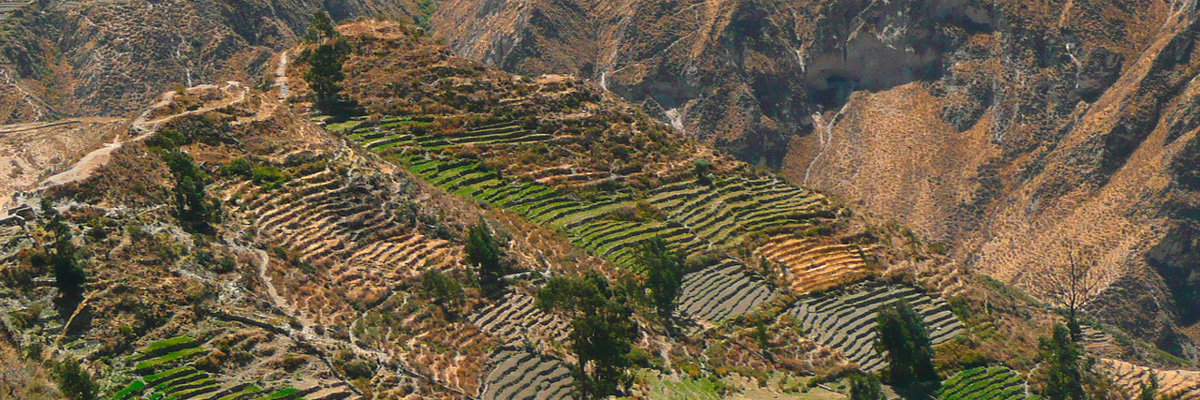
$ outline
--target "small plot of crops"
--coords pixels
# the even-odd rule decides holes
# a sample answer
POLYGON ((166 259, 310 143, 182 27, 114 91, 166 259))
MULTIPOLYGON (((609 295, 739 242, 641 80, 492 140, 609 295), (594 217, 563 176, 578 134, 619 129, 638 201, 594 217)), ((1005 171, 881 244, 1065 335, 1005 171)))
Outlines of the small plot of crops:
POLYGON ((158 400, 289 400, 300 399, 303 393, 293 388, 286 388, 274 391, 267 391, 251 383, 240 383, 226 382, 194 367, 192 363, 209 352, 199 342, 188 336, 181 336, 152 343, 125 360, 132 364, 133 371, 140 376, 114 394, 113 400, 141 399, 158 400))
POLYGON ((555 315, 544 312, 535 307, 534 297, 521 293, 509 292, 498 302, 483 308, 466 318, 483 331, 501 338, 511 343, 517 343, 536 340, 558 342, 566 341, 570 327, 567 321, 555 315))
POLYGON ((822 243, 810 238, 802 238, 791 235, 781 235, 770 240, 755 251, 756 256, 781 264, 783 268, 779 271, 783 278, 789 285, 793 292, 801 294, 837 286, 867 277, 868 265, 864 257, 865 251, 855 244, 822 243))
POLYGON ((635 266, 639 243, 657 237, 663 238, 671 248, 684 254, 692 254, 708 248, 708 244, 697 240, 694 234, 682 226, 666 222, 632 222, 624 221, 592 220, 568 230, 576 240, 576 244, 594 253, 614 261, 619 265, 635 266))
POLYGON ((922 317, 933 344, 939 344, 949 340, 963 330, 963 325, 941 298, 928 295, 910 286, 867 283, 844 291, 805 296, 799 299, 791 312, 801 324, 802 329, 812 338, 818 342, 839 350, 849 359, 868 371, 878 371, 884 367, 885 359, 874 349, 876 320, 879 311, 885 306, 904 298, 922 317))
POLYGON ((485 376, 479 399, 487 400, 534 399, 571 399, 574 381, 568 364, 556 358, 514 349, 501 349, 493 353, 489 361, 492 368, 485 376))
POLYGON ((719 179, 711 184, 687 181, 665 186, 652 192, 648 199, 653 206, 664 211, 669 219, 689 228, 696 232, 698 236, 714 243, 723 243, 753 233, 795 232, 812 227, 809 220, 825 211, 828 206, 827 200, 822 196, 775 179, 749 179, 736 177, 719 179))
POLYGON ((1098 364, 1114 382, 1118 386, 1130 393, 1138 393, 1142 384, 1149 382, 1151 374, 1157 377, 1159 384, 1159 393, 1166 395, 1170 398, 1193 399, 1200 398, 1200 371, 1184 370, 1158 370, 1118 360, 1105 358, 1098 364))
POLYGON ((655 237, 662 237, 676 250, 689 254, 708 248, 708 244, 698 240, 692 232, 677 223, 658 221, 617 221, 600 218, 609 210, 619 206, 622 197, 614 196, 598 202, 589 202, 572 198, 545 184, 505 179, 497 172, 488 170, 473 162, 464 160, 444 161, 418 154, 396 156, 412 171, 431 183, 452 192, 474 198, 494 206, 510 209, 532 222, 558 227, 568 233, 575 244, 592 253, 607 258, 622 266, 636 268, 635 258, 638 244, 655 237))
POLYGON ((679 298, 679 312, 690 317, 714 322, 741 315, 751 311, 757 306, 770 299, 776 292, 760 278, 748 272, 743 264, 737 260, 729 259, 719 263, 685 275, 679 298))
POLYGON ((414 145, 426 149, 435 150, 453 146, 473 144, 518 144, 542 141, 552 138, 549 134, 540 133, 527 129, 517 122, 511 121, 495 122, 477 126, 463 132, 454 134, 432 134, 412 128, 427 126, 432 119, 419 117, 414 119, 401 118, 385 119, 376 124, 359 124, 345 136, 372 150, 382 150, 401 145, 414 145))
POLYGON ((1008 368, 1001 366, 981 367, 966 370, 958 373, 945 380, 938 392, 938 398, 944 400, 1011 400, 1026 399, 1026 384, 1020 374, 1008 368))
POLYGON ((695 379, 666 377, 643 369, 637 379, 645 384, 645 388, 641 398, 652 400, 717 400, 722 398, 723 383, 714 379, 695 379))

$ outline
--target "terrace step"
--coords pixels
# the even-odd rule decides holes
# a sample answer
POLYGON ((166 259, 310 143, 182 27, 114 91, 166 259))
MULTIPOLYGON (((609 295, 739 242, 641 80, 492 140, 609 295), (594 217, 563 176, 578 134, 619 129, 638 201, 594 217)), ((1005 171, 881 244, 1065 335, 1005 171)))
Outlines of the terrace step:
POLYGON ((874 350, 875 335, 874 324, 879 311, 885 306, 902 298, 908 301, 922 318, 934 344, 939 344, 949 340, 962 331, 962 324, 953 314, 948 312, 948 305, 940 298, 927 295, 907 286, 894 286, 877 283, 868 283, 853 287, 841 293, 810 295, 799 298, 790 312, 800 323, 803 330, 813 340, 839 350, 849 359, 859 364, 864 370, 877 371, 885 365, 882 355, 874 350))
POLYGON ((747 313, 773 296, 774 292, 762 279, 748 272, 745 265, 735 260, 730 259, 685 275, 678 302, 678 308, 681 314, 694 318, 715 322, 747 313))
POLYGON ((490 356, 489 364, 495 366, 484 378, 484 383, 480 398, 485 400, 506 399, 566 399, 570 398, 573 379, 567 364, 556 358, 513 349, 499 349, 490 356))

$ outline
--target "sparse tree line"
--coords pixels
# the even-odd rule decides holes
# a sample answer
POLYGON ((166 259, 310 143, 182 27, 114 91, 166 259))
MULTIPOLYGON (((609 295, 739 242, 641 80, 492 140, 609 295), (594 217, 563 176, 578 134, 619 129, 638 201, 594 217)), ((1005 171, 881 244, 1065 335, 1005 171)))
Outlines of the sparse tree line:
MULTIPOLYGON (((576 276, 557 276, 549 279, 536 293, 536 305, 539 309, 568 317, 572 328, 567 344, 578 360, 572 368, 580 397, 593 399, 626 393, 632 383, 634 341, 642 328, 634 317, 639 304, 647 306, 670 335, 675 335, 673 314, 687 268, 684 256, 671 250, 664 240, 656 238, 642 242, 637 262, 645 269, 639 284, 620 280, 615 284, 598 272, 592 271, 576 276)), ((876 337, 875 350, 884 355, 887 367, 879 373, 855 372, 847 376, 847 394, 852 400, 884 399, 883 384, 920 393, 934 393, 940 385, 940 378, 934 363, 935 351, 922 317, 908 302, 902 299, 881 308, 875 320, 876 337)), ((1077 317, 1052 328, 1049 336, 1040 340, 1037 367, 1031 377, 1031 390, 1050 400, 1095 400, 1120 398, 1114 385, 1095 369, 1095 360, 1087 355, 1071 332, 1079 330, 1077 317)), ((466 240, 466 257, 478 285, 488 296, 497 296, 505 290, 503 276, 512 270, 505 262, 502 244, 494 238, 488 226, 483 221, 469 228, 466 240)), ((443 310, 456 308, 466 301, 461 282, 438 272, 429 270, 421 278, 421 287, 443 310)), ((1143 385, 1139 398, 1159 400, 1157 382, 1154 378, 1143 385)))

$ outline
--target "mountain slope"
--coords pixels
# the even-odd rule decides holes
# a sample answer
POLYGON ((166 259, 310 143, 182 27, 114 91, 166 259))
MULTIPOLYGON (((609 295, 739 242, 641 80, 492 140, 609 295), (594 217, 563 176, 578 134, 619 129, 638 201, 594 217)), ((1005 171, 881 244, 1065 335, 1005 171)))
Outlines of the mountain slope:
POLYGON ((147 1, 143 0, 89 1, 46 0, 31 3, 5 16, 0 25, 0 65, 0 123, 31 122, 78 116, 124 117, 145 107, 159 92, 206 83, 220 83, 232 79, 256 85, 274 53, 297 42, 315 11, 325 10, 337 19, 384 15, 410 20, 420 13, 412 2, 353 0, 328 2, 303 0, 283 1, 147 1))
MULTIPOLYGON (((39 360, 77 360, 96 377, 104 397, 237 399, 478 398, 566 398, 577 390, 569 368, 577 361, 568 338, 576 326, 571 315, 536 306, 536 293, 551 278, 598 272, 633 303, 635 381, 629 395, 719 398, 739 392, 777 395, 835 379, 851 369, 879 370, 883 365, 871 328, 880 307, 902 299, 912 304, 937 345, 939 370, 948 376, 994 362, 1022 372, 1034 369, 1037 337, 1060 318, 1054 311, 991 279, 942 267, 949 258, 898 224, 875 225, 821 192, 791 184, 687 137, 623 100, 571 75, 516 76, 458 57, 413 26, 367 19, 337 27, 348 51, 341 86, 360 114, 343 121, 311 110, 305 77, 316 42, 289 48, 269 86, 205 85, 164 93, 156 104, 120 128, 104 157, 83 157, 63 174, 50 176, 13 201, 25 206, 0 226, 0 325, 4 340, 39 360), (672 333, 646 301, 644 266, 637 259, 640 245, 657 236, 688 257, 672 333), (471 229, 482 222, 498 245, 506 286, 488 295, 469 256, 471 229), (437 301, 425 280, 438 275, 462 285, 453 301, 437 301), (73 298, 72 271, 59 268, 64 256, 83 271, 84 281, 73 298)), ((1100 355, 1163 368, 1186 365, 1142 343, 1088 328, 1100 355)), ((1005 390, 1022 385, 1003 373, 1005 390)))
POLYGON ((898 220, 926 239, 950 244, 955 269, 981 271, 1055 302, 1047 287, 1037 284, 1067 262, 1067 253, 1085 253, 1096 274, 1089 313, 1190 358, 1196 352, 1178 335, 1196 322, 1196 266, 1196 191, 1189 172, 1195 160, 1195 35, 1199 13, 1194 1, 899 1, 771 2, 748 0, 675 2, 653 1, 529 1, 517 2, 464 1, 440 8, 433 21, 458 54, 522 73, 575 72, 642 106, 657 118, 748 161, 778 167, 787 180, 826 190, 880 221, 898 220))

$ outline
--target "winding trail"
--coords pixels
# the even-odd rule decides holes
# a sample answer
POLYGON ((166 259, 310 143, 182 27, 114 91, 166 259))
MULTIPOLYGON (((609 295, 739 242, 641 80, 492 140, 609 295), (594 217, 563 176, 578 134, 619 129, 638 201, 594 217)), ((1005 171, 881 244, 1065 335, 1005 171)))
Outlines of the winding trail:
MULTIPOLYGON (((199 108, 153 119, 148 118, 156 110, 170 103, 174 97, 175 92, 169 92, 163 96, 163 100, 144 112, 132 121, 130 128, 131 137, 124 141, 119 134, 112 142, 85 155, 68 169, 51 176, 40 182, 37 189, 41 190, 56 186, 84 180, 93 175, 98 168, 106 164, 114 151, 118 150, 127 142, 135 142, 143 140, 149 137, 163 124, 184 116, 202 114, 245 102, 248 94, 251 89, 231 80, 225 87, 220 89, 225 92, 234 94, 233 98, 214 102, 199 108)), ((213 89, 217 87, 211 85, 203 85, 195 88, 213 89)))
POLYGON ((842 106, 836 114, 832 117, 828 123, 823 123, 822 119, 819 113, 814 114, 812 117, 815 126, 814 130, 818 136, 821 146, 817 153, 806 167, 802 183, 802 185, 808 185, 808 183, 811 171, 816 163, 830 146, 834 138, 833 129, 851 103, 848 99, 842 106))
POLYGON ((275 72, 275 86, 280 89, 279 98, 281 102, 287 99, 290 95, 290 89, 287 84, 288 78, 286 74, 290 54, 288 49, 280 53, 280 60, 275 72))
MULTIPOLYGON (((442 389, 465 395, 467 394, 416 371, 406 364, 400 357, 384 352, 366 349, 360 346, 352 332, 350 341, 334 339, 318 333, 314 328, 317 324, 307 317, 305 313, 298 310, 278 292, 269 271, 270 257, 266 251, 248 246, 239 245, 234 248, 243 251, 253 253, 258 259, 256 269, 259 279, 264 283, 270 303, 281 312, 292 318, 302 327, 298 330, 288 327, 283 327, 290 337, 298 341, 307 343, 319 349, 324 353, 330 349, 344 348, 349 350, 358 358, 373 360, 379 365, 389 366, 402 375, 437 386, 442 389)), ((361 392, 347 379, 338 375, 349 387, 360 396, 365 394, 361 392)))

